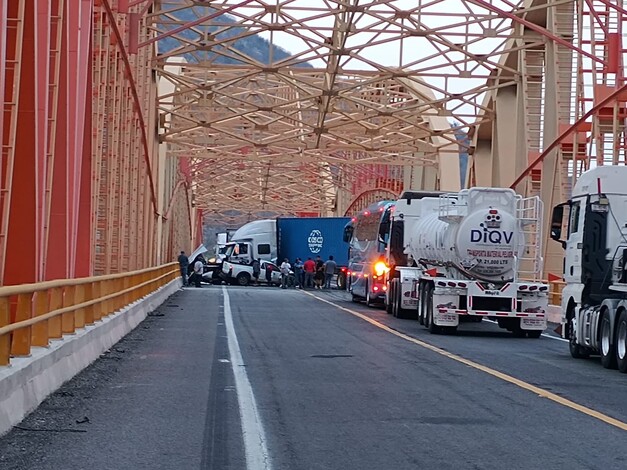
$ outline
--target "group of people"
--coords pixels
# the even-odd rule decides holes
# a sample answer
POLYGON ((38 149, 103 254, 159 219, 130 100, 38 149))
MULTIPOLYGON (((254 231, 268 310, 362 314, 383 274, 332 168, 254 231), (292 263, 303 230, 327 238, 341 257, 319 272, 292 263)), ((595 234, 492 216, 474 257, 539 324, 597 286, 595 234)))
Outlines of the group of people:
POLYGON ((319 255, 315 260, 309 258, 303 262, 300 258, 296 258, 292 267, 287 257, 281 264, 279 268, 281 273, 281 288, 288 288, 290 272, 293 268, 294 276, 294 287, 302 289, 308 288, 321 289, 325 288, 330 289, 333 276, 336 273, 337 265, 332 254, 327 261, 323 261, 319 255))
MULTIPOLYGON (((279 267, 281 278, 281 288, 285 289, 292 285, 297 288, 330 289, 333 276, 337 269, 337 264, 332 255, 324 262, 319 255, 315 259, 309 258, 304 262, 299 258, 295 258, 293 266, 286 257, 279 267)), ((189 287, 193 283, 196 287, 200 287, 204 268, 204 261, 202 255, 198 255, 191 264, 185 252, 181 251, 178 259, 183 285, 189 287)), ((261 261, 255 258, 252 263, 252 275, 257 286, 261 275, 261 261)), ((272 264, 266 263, 265 277, 268 284, 272 284, 272 264)))
POLYGON ((204 266, 204 261, 201 254, 198 255, 190 265, 190 263, 185 251, 181 251, 178 259, 182 280, 184 286, 190 286, 193 282, 196 288, 200 288, 204 266))

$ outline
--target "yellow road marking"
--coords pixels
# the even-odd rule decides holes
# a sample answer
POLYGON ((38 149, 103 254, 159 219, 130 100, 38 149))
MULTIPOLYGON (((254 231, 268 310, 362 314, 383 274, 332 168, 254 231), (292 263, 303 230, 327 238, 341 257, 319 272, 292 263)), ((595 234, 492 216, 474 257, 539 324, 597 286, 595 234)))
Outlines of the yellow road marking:
POLYGON ((542 398, 546 398, 564 406, 580 412, 589 416, 597 419, 627 432, 627 424, 621 421, 557 395, 546 390, 528 383, 509 375, 467 359, 395 330, 363 314, 317 296, 312 293, 303 291, 308 295, 348 313, 364 320, 381 329, 398 337, 453 360, 483 372, 536 394, 542 398))

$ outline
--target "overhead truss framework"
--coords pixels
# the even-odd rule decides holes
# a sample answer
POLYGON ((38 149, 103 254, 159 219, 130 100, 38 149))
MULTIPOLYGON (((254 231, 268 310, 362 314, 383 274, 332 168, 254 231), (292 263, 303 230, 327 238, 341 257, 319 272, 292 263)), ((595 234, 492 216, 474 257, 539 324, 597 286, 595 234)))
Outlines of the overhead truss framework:
MULTIPOLYGON (((503 58, 506 62, 517 64, 521 81, 517 87, 495 89, 486 95, 484 106, 491 111, 492 123, 479 122, 473 131, 473 157, 470 174, 470 184, 482 186, 510 186, 521 193, 540 196, 544 204, 544 220, 550 220, 552 207, 569 199, 578 176, 593 165, 624 165, 627 161, 626 141, 627 91, 625 84, 625 45, 623 25, 627 19, 627 11, 622 0, 577 0, 569 1, 547 0, 530 0, 528 5, 549 4, 544 15, 528 14, 521 18, 534 23, 536 28, 529 35, 541 33, 536 26, 541 26, 550 34, 540 47, 521 50, 512 49, 503 58)), ((549 239, 550 224, 544 223, 541 243, 545 274, 560 274, 563 268, 563 248, 549 239)), ((499 75, 493 79, 510 81, 512 77, 499 75)))
MULTIPOLYGON (((146 20, 160 49, 154 66, 164 78, 175 84, 175 91, 160 96, 161 112, 168 116, 159 132, 170 157, 188 159, 196 185, 195 202, 210 216, 249 216, 262 211, 279 214, 317 213, 321 214, 344 213, 355 197, 382 182, 385 188, 459 189, 459 167, 460 139, 479 122, 490 122, 494 112, 483 105, 485 94, 521 81, 517 66, 502 59, 512 50, 538 49, 551 37, 546 30, 531 40, 523 28, 513 28, 525 2, 498 0, 332 0, 221 1, 163 0, 146 20), (174 74, 170 68, 183 57, 187 63, 174 74), (502 13, 517 11, 514 19, 502 13), (492 80, 496 75, 510 79, 492 80)), ((524 13, 546 15, 547 5, 529 6, 524 13)))

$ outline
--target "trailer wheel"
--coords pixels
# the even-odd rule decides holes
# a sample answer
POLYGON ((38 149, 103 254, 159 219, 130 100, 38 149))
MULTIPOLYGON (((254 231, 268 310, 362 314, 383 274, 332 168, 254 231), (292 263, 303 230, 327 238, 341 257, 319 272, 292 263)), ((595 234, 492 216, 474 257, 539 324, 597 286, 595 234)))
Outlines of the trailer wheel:
POLYGON ((425 316, 425 283, 421 281, 418 285, 418 323, 427 327, 425 316))
POLYGON ((617 365, 619 370, 624 373, 627 372, 627 311, 623 310, 620 315, 619 320, 617 326, 616 343, 616 347, 617 365))
POLYGON ((615 341, 612 340, 611 333, 611 325, 609 316, 606 311, 602 317, 600 327, 600 336, 599 340, 601 358, 601 362, 604 368, 613 369, 611 368, 616 368, 616 348, 615 341))
POLYGON ((442 328, 434 324, 433 317, 433 292, 434 288, 430 284, 426 284, 425 290, 426 318, 427 319, 425 323, 429 323, 427 327, 431 334, 439 334, 442 328))
POLYGON ((543 330, 530 330, 532 331, 527 331, 527 334, 529 338, 534 338, 536 339, 541 337, 542 331, 543 330))
POLYGON ((237 275, 236 281, 237 280, 238 285, 243 286, 248 286, 250 283, 250 279, 251 279, 249 274, 244 272, 242 272, 237 275))
POLYGON ((513 321, 511 327, 511 331, 514 337, 519 338, 523 338, 527 336, 527 332, 521 328, 520 324, 521 320, 519 319, 513 319, 513 321))

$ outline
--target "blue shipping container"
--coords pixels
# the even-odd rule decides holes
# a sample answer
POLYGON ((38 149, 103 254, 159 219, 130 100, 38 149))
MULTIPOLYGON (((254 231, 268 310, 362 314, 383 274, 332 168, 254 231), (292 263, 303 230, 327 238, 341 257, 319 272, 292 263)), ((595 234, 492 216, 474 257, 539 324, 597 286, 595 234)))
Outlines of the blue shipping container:
POLYGON ((343 233, 345 225, 350 221, 350 217, 322 217, 318 218, 277 218, 278 263, 287 258, 292 262, 298 257, 305 261, 309 256, 314 260, 318 255, 325 261, 332 254, 338 266, 348 266, 349 244, 343 241, 343 233))

